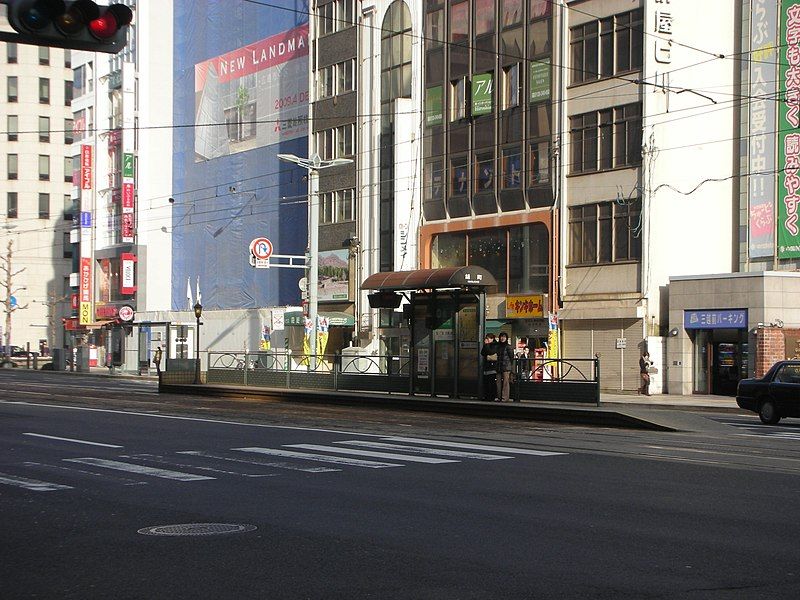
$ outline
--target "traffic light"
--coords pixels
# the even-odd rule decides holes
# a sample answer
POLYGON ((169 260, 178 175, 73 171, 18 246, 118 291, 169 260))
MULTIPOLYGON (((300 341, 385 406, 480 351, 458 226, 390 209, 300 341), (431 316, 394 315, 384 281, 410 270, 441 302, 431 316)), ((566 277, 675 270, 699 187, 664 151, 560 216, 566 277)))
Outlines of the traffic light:
POLYGON ((117 53, 125 46, 128 27, 132 20, 133 14, 130 8, 122 4, 113 4, 109 6, 99 6, 90 0, 7 0, 9 23, 19 35, 15 41, 26 44, 111 53, 117 53))

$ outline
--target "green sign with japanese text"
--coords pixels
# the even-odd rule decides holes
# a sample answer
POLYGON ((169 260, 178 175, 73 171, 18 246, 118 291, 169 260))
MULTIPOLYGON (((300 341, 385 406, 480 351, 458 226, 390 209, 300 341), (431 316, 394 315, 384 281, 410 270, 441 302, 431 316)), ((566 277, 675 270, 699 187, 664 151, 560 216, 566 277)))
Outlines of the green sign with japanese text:
POLYGON ((426 89, 425 108, 425 125, 429 127, 442 124, 443 120, 443 85, 426 89))
POLYGON ((551 67, 549 59, 543 59, 538 61, 534 61, 530 63, 530 101, 535 102, 549 99, 551 88, 551 67))
POLYGON ((472 81, 472 115, 477 116, 491 113, 493 109, 493 76, 490 72, 485 74, 475 75, 472 81))
POLYGON ((123 153, 123 160, 122 173, 123 177, 130 178, 134 177, 134 153, 123 153))
POLYGON ((779 42, 780 53, 778 63, 780 65, 778 97, 786 100, 779 103, 778 134, 779 177, 778 182, 777 233, 778 259, 800 258, 800 225, 798 221, 800 210, 800 126, 800 36, 800 2, 796 0, 781 0, 780 24, 781 38, 779 42))

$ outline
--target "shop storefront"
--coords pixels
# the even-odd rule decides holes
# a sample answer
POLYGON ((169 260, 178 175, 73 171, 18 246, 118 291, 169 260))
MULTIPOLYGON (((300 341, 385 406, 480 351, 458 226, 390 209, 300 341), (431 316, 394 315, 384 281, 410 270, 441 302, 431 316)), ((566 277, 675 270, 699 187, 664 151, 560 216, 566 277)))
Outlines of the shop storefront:
POLYGON ((747 369, 749 349, 748 340, 748 309, 705 309, 705 310, 684 310, 684 327, 693 343, 693 393, 735 396, 738 380, 747 377, 747 369))

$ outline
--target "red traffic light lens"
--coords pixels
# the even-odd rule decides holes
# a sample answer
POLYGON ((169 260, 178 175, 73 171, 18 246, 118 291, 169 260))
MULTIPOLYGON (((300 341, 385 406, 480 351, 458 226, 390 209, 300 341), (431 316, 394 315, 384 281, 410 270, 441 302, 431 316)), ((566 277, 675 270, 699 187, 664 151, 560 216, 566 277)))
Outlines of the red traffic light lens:
POLYGON ((101 39, 105 39, 114 36, 118 29, 118 24, 116 19, 112 13, 108 12, 102 16, 89 22, 89 28, 93 35, 101 39))

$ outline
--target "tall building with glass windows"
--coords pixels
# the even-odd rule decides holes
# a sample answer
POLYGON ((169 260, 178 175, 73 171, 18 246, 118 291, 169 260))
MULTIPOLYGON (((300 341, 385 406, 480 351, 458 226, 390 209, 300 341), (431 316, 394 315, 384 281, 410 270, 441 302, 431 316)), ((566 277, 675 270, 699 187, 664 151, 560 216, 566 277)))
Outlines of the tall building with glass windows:
MULTIPOLYGON (((576 0, 560 3, 544 0, 427 0, 424 5, 423 222, 420 232, 420 263, 424 266, 480 265, 495 274, 499 285, 488 296, 487 331, 506 330, 516 342, 566 357, 601 356, 601 384, 605 389, 634 390, 639 386, 638 358, 646 348, 666 365, 666 333, 673 328, 668 299, 669 277, 734 271, 736 230, 733 183, 738 116, 730 100, 738 76, 737 29, 733 7, 722 1, 692 3, 664 0, 576 0)), ((683 379, 688 346, 676 347, 674 373, 683 379)), ((653 381, 658 391, 667 376, 663 368, 653 381)))
MULTIPOLYGON (((73 209, 70 194, 73 170, 69 147, 72 142, 72 54, 66 50, 0 41, 0 124, 2 133, 0 179, 3 207, 0 217, 0 310, 1 341, 37 352, 61 346, 64 340, 61 318, 69 315, 72 247, 70 237, 73 209)), ((0 5, 0 30, 13 32, 6 20, 6 5, 0 5)))

